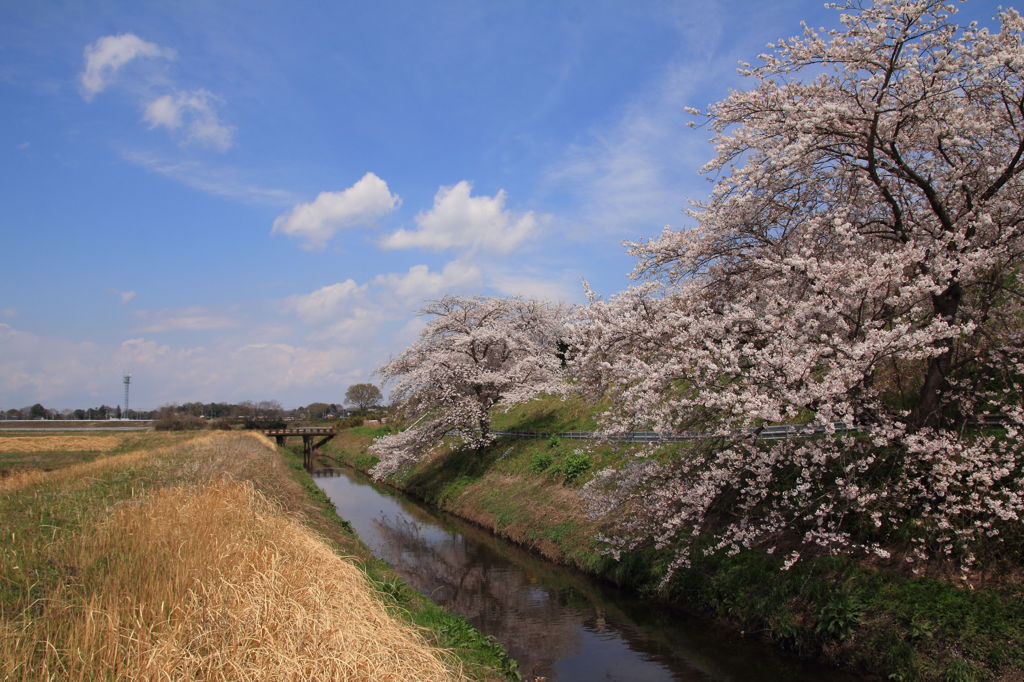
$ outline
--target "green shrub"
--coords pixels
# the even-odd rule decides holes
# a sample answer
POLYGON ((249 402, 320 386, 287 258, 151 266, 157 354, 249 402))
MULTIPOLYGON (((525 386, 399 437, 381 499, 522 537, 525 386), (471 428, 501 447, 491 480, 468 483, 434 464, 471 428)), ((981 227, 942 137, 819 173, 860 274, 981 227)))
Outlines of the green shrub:
POLYGON ((844 640, 860 622, 864 611, 864 604, 855 595, 843 595, 827 604, 820 610, 818 623, 816 630, 819 634, 826 635, 838 640, 844 640))
POLYGON ((577 451, 568 455, 561 467, 564 481, 567 484, 573 484, 577 479, 591 468, 591 461, 589 453, 577 451))
POLYGON ((531 469, 534 473, 539 474, 543 472, 549 468, 553 462, 553 458, 550 453, 543 451, 533 452, 531 463, 531 469))
POLYGON ((339 430, 359 427, 363 425, 364 417, 360 416, 351 416, 349 417, 341 418, 335 421, 335 428, 339 430))

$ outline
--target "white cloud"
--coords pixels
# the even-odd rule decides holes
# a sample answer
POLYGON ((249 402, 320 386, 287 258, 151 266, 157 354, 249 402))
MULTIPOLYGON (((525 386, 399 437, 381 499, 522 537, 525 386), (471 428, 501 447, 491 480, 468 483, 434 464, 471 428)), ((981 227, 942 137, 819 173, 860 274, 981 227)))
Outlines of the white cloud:
POLYGON ((132 404, 144 410, 173 402, 277 399, 293 406, 317 400, 340 401, 346 385, 369 379, 368 373, 393 344, 389 333, 378 328, 361 329, 359 340, 374 339, 372 352, 363 342, 344 346, 333 341, 320 347, 267 340, 258 330, 249 329, 233 338, 221 338, 203 346, 177 346, 138 336, 107 346, 22 332, 0 322, 0 386, 4 387, 2 408, 25 406, 37 402, 56 408, 117 404, 123 395, 122 370, 133 373, 132 404))
POLYGON ((506 254, 534 234, 538 222, 531 211, 517 216, 505 209, 506 192, 500 189, 494 196, 471 196, 472 185, 467 181, 462 181, 451 187, 441 187, 435 196, 432 210, 418 214, 415 220, 419 229, 414 231, 401 229, 381 240, 381 247, 395 249, 421 247, 439 251, 451 248, 464 248, 472 250, 491 250, 506 254))
MULTIPOLYGON (((137 93, 147 93, 148 99, 143 101, 143 120, 151 130, 160 126, 178 135, 183 143, 210 147, 223 152, 230 148, 234 142, 235 128, 222 120, 217 110, 220 98, 205 89, 186 90, 152 97, 154 82, 133 82, 130 89, 137 93)), ((84 99, 89 100, 110 85, 118 71, 128 63, 138 58, 157 58, 174 59, 175 51, 143 40, 131 33, 116 36, 105 36, 85 48, 85 64, 80 81, 84 99)), ((161 79, 158 85, 177 90, 168 79, 161 79)))
POLYGON ((241 200, 245 202, 275 206, 282 206, 295 203, 296 198, 291 192, 258 186, 239 177, 239 172, 230 168, 212 168, 195 161, 178 162, 165 160, 143 152, 127 150, 121 152, 122 158, 145 169, 208 194, 241 200))
MULTIPOLYGON (((11 401, 2 408, 18 407, 36 402, 47 402, 64 396, 71 391, 89 392, 98 389, 97 370, 105 364, 104 354, 98 346, 88 342, 76 343, 62 339, 53 339, 18 330, 5 323, 0 323, 0 345, 4 350, 0 355, 0 385, 4 385, 4 400, 11 401)), ((111 376, 118 371, 113 368, 111 376)))
POLYGON ((345 281, 323 287, 308 294, 291 296, 286 300, 287 306, 308 323, 322 322, 340 314, 344 305, 352 301, 354 297, 366 292, 367 285, 358 286, 352 278, 345 281))
POLYGON ((322 249, 333 236, 341 229, 372 224, 375 220, 395 209, 401 202, 400 196, 390 193, 386 182, 371 172, 367 172, 361 179, 352 186, 342 191, 320 193, 313 202, 296 205, 290 212, 275 219, 272 231, 303 239, 307 249, 322 249))
POLYGON ((238 325, 233 319, 223 315, 213 314, 201 307, 192 307, 179 310, 149 311, 139 311, 137 314, 149 323, 138 329, 136 333, 155 333, 173 331, 208 331, 232 328, 238 325))
POLYGON ((139 385, 137 390, 159 397, 154 404, 192 400, 242 400, 277 399, 286 391, 302 397, 296 404, 304 404, 305 397, 314 386, 322 393, 325 386, 343 387, 350 374, 355 355, 352 349, 339 347, 313 348, 283 343, 257 341, 246 343, 222 342, 212 347, 203 346, 176 348, 141 338, 133 338, 125 341, 112 355, 119 367, 131 368, 139 385))
POLYGON ((521 296, 525 298, 541 299, 556 302, 578 302, 582 294, 582 287, 578 282, 574 284, 566 281, 554 281, 535 274, 511 273, 489 270, 489 278, 493 287, 500 293, 506 296, 521 296))
POLYGON ((160 344, 141 338, 132 338, 123 342, 118 350, 117 355, 122 364, 133 367, 144 366, 151 366, 164 359, 170 354, 171 350, 169 346, 160 344))
POLYGON ((562 158, 545 172, 549 190, 573 199, 584 233, 597 235, 603 239, 610 233, 632 238, 638 233, 651 234, 666 224, 678 224, 687 205, 687 197, 697 196, 707 190, 695 171, 709 158, 702 137, 685 127, 688 116, 682 109, 696 82, 702 78, 697 65, 670 70, 645 98, 635 103, 613 129, 598 132, 585 142, 570 147, 562 158))
POLYGON ((695 119, 684 111, 684 106, 706 107, 708 93, 723 92, 736 81, 736 57, 723 56, 723 37, 730 36, 727 11, 714 3, 708 3, 698 18, 680 5, 673 10, 672 23, 679 34, 680 51, 664 68, 638 87, 634 97, 612 122, 583 131, 543 172, 543 193, 570 204, 561 214, 574 217, 566 219, 575 238, 607 240, 609 236, 630 239, 655 234, 668 224, 681 228, 690 200, 706 197, 709 185, 697 172, 715 153, 707 138, 712 131, 688 129, 687 124, 695 119))
POLYGON ((94 44, 86 46, 84 52, 85 66, 80 78, 84 98, 88 100, 106 88, 119 70, 130 61, 141 57, 173 59, 176 55, 174 51, 143 40, 133 34, 128 33, 120 35, 100 37, 94 44))
POLYGON ((184 142, 208 146, 223 152, 232 146, 235 128, 222 122, 215 108, 218 98, 206 90, 199 89, 172 95, 164 95, 149 102, 144 111, 143 118, 150 128, 163 127, 174 132, 182 131, 184 142))
POLYGON ((121 303, 126 304, 132 301, 136 297, 137 292, 133 291, 121 291, 113 288, 109 288, 108 291, 113 294, 119 297, 121 303))
POLYGON ((336 319, 327 327, 313 332, 309 337, 312 341, 347 344, 363 347, 364 351, 371 349, 366 347, 370 339, 375 340, 370 344, 373 354, 379 353, 379 346, 373 347, 379 342, 381 330, 395 321, 396 317, 409 314, 407 310, 403 310, 399 313, 382 305, 374 305, 372 301, 367 305, 355 306, 345 312, 343 316, 336 319))
POLYGON ((446 264, 441 272, 430 272, 427 265, 417 265, 412 267, 405 273, 393 273, 378 275, 374 280, 374 284, 385 289, 386 293, 404 300, 427 299, 447 291, 463 288, 479 288, 483 282, 483 274, 478 266, 456 260, 446 264))
POLYGON ((254 343, 235 349, 232 353, 238 360, 227 369, 230 374, 224 377, 226 382, 242 385, 251 394, 258 393, 276 395, 285 390, 298 389, 307 395, 311 387, 331 386, 340 394, 351 375, 350 367, 355 359, 355 353, 351 348, 343 347, 312 348, 282 344, 254 343), (261 367, 261 372, 252 372, 253 367, 261 367), (264 375, 260 379, 255 375, 264 375))
POLYGON ((182 104, 179 100, 179 96, 164 95, 150 102, 144 111, 143 118, 151 127, 162 126, 172 129, 180 128, 182 121, 181 112, 182 104))
POLYGON ((0 310, 0 315, 7 317, 14 317, 18 314, 14 307, 6 307, 0 310))

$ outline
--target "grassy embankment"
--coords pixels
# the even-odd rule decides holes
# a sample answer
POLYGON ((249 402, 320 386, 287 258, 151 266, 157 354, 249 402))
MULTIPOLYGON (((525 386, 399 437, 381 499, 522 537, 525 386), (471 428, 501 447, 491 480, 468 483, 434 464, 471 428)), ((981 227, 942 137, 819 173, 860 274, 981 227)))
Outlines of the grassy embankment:
MULTIPOLYGON (((598 524, 587 519, 576 491, 599 469, 623 463, 635 446, 600 446, 581 453, 575 441, 503 439, 481 454, 442 447, 413 469, 395 474, 388 482, 427 501, 488 528, 555 561, 574 566, 714 618, 750 635, 768 639, 787 649, 849 669, 896 680, 944 680, 952 682, 993 679, 1024 680, 1024 589, 1017 580, 993 580, 984 588, 971 590, 940 580, 915 578, 850 560, 824 557, 801 562, 788 571, 779 571, 779 560, 761 552, 697 559, 690 570, 680 571, 664 591, 658 591, 669 556, 650 548, 625 555, 617 562, 603 555, 596 539, 598 524)), ((592 411, 581 403, 541 400, 495 416, 494 429, 548 432, 592 429, 592 411)), ((377 461, 365 448, 382 431, 358 428, 345 431, 326 448, 330 456, 365 471, 377 461)))
MULTIPOLYGON (((125 436, 110 449, 115 452, 51 471, 25 470, 16 452, 61 452, 58 439, 44 444, 32 440, 61 437, 31 434, 12 444, 0 467, 22 469, 0 480, 0 677, 13 680, 260 679, 499 679, 512 672, 512 665, 494 642, 420 596, 370 555, 301 468, 301 458, 278 450, 264 437, 239 433, 168 433, 125 436)), ((107 443, 74 441, 86 436, 68 436, 67 445, 93 454, 107 443)))

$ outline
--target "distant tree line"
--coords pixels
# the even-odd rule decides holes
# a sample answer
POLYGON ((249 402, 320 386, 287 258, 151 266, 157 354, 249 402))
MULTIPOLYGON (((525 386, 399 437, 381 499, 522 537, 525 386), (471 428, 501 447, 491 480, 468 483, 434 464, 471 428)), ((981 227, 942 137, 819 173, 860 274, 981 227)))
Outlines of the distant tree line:
MULTIPOLYGON (((69 409, 59 410, 46 407, 39 403, 20 408, 12 408, 0 411, 0 419, 13 420, 55 419, 78 420, 95 420, 118 419, 122 417, 120 405, 113 407, 105 405, 83 409, 69 409)), ((150 418, 151 412, 137 412, 133 411, 133 415, 143 419, 150 418)))
POLYGON ((284 409, 278 401, 271 400, 232 402, 191 402, 165 405, 155 410, 130 410, 130 415, 123 415, 121 406, 102 405, 85 409, 52 409, 39 403, 20 408, 0 409, 0 420, 35 420, 52 419, 75 420, 105 420, 126 417, 168 422, 178 428, 196 428, 205 423, 214 421, 227 426, 241 424, 249 428, 261 428, 296 420, 326 420, 381 413, 384 409, 380 390, 372 384, 356 384, 348 388, 343 402, 335 403, 315 402, 292 409, 284 409))

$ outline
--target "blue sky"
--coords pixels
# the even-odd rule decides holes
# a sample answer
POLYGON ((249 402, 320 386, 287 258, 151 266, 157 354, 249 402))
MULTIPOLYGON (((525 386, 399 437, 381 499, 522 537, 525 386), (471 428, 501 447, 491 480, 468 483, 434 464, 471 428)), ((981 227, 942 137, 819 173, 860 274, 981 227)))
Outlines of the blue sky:
MULTIPOLYGON (((40 402, 57 409, 120 402, 122 369, 133 373, 133 406, 145 408, 186 401, 278 400, 288 408, 314 401, 341 402, 347 385, 373 380, 372 371, 414 339, 423 322, 414 314, 424 300, 448 293, 533 296, 580 302, 584 278, 602 295, 625 288, 632 262, 620 242, 654 237, 665 224, 685 228, 687 200, 704 197, 709 186, 696 170, 712 156, 707 130, 687 128, 683 106, 704 107, 745 84, 735 73, 738 60, 753 61, 768 41, 800 32, 799 21, 833 27, 837 15, 814 1, 536 2, 441 0, 434 2, 5 2, 0 5, 0 244, 0 409, 40 402)), ((973 3, 972 14, 991 15, 996 4, 973 3)))

